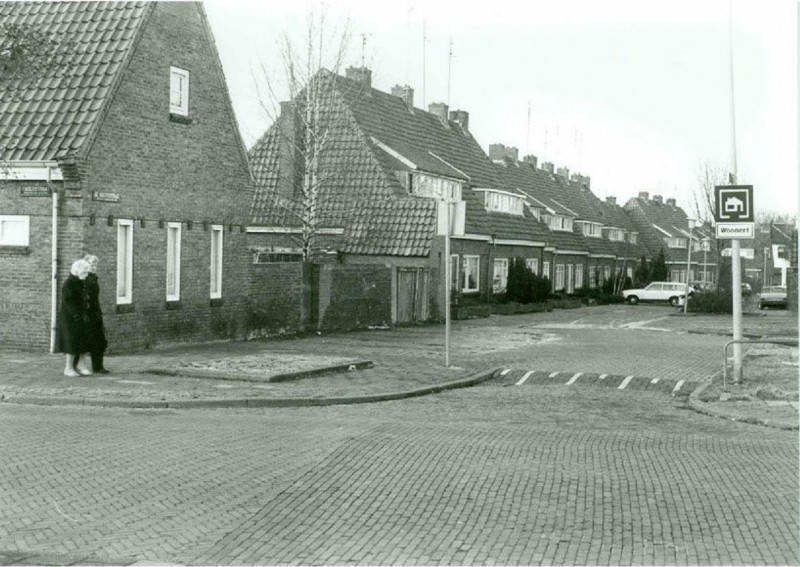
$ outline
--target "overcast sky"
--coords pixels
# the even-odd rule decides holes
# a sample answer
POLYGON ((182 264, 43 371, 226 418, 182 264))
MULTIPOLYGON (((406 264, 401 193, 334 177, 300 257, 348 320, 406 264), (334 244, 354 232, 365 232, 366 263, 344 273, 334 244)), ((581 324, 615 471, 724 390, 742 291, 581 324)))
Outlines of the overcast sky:
MULTIPOLYGON (((349 18, 353 41, 346 64, 360 65, 363 56, 373 71, 373 86, 388 92, 394 84, 407 84, 415 89, 415 106, 425 108, 432 102, 448 102, 448 49, 452 38, 449 107, 470 112, 470 130, 484 149, 497 142, 518 147, 521 155, 530 154, 591 177, 592 190, 601 198, 613 194, 623 203, 643 190, 673 198, 689 212, 699 165, 706 162, 729 169, 732 160, 729 55, 729 0, 503 0, 397 0, 391 3, 363 0, 328 0, 326 4, 330 25, 341 25, 349 18), (423 21, 427 40, 423 59, 423 21)), ((796 214, 798 206, 798 0, 732 0, 735 113, 739 184, 754 184, 756 210, 796 214)), ((306 15, 321 2, 211 0, 205 3, 243 137, 249 148, 272 122, 260 103, 256 85, 263 67, 278 85, 283 78, 278 40, 283 32, 296 39, 306 28, 306 15)))

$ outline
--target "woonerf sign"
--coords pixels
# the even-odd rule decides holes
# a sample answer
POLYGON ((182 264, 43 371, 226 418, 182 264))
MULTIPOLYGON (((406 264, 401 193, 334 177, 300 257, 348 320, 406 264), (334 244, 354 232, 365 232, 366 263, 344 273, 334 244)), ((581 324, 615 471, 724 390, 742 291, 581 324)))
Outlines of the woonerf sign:
POLYGON ((753 185, 727 185, 715 187, 715 207, 716 237, 722 239, 754 239, 753 194, 753 185))
POLYGON ((754 238, 754 223, 744 222, 746 223, 718 223, 716 226, 716 237, 720 239, 750 239, 754 238))

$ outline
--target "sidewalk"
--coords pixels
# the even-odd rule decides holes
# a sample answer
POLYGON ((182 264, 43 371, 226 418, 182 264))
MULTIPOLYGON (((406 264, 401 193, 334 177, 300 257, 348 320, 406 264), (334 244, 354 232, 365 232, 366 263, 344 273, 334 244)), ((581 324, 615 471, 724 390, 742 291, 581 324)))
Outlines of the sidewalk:
POLYGON ((404 398, 472 385, 491 378, 496 368, 444 368, 442 364, 398 344, 399 335, 413 334, 413 328, 390 331, 342 334, 319 337, 177 346, 128 355, 108 356, 106 362, 111 374, 67 378, 63 374, 65 356, 0 350, 0 403, 145 408, 240 407, 280 407, 358 403, 404 398))

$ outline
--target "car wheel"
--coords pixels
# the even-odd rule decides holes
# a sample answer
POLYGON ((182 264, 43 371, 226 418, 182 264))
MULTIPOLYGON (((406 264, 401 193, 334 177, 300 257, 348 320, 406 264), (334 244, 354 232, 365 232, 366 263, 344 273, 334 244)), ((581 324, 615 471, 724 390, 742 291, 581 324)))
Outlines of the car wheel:
POLYGON ((677 297, 672 297, 669 299, 669 303, 673 306, 677 306, 679 302, 679 298, 677 297))
POLYGON ((639 301, 638 297, 633 295, 627 298, 628 303, 631 305, 636 305, 639 301))
POLYGON ((764 309, 764 305, 760 302, 758 304, 758 308, 759 310, 763 310, 764 309))

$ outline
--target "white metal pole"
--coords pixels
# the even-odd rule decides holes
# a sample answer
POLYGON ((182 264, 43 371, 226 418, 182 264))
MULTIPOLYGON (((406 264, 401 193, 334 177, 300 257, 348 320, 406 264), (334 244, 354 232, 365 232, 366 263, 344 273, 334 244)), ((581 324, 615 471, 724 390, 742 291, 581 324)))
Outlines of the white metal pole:
POLYGON ((691 266, 692 244, 692 227, 690 226, 687 260, 687 266, 685 287, 684 302, 684 315, 687 315, 689 298, 689 283, 691 266))
POLYGON ((445 364, 446 368, 450 368, 450 344, 451 322, 451 290, 451 269, 450 246, 451 217, 450 210, 451 204, 448 199, 445 204, 447 209, 446 216, 445 247, 445 335, 445 364))
MULTIPOLYGON (((740 244, 739 239, 732 239, 732 263, 733 337, 734 341, 741 341, 742 337, 741 271, 740 244)), ((732 160, 731 179, 732 184, 737 184, 737 159, 736 136, 734 75, 732 24, 732 0, 729 0, 729 47, 731 115, 731 156, 732 160)), ((740 342, 734 342, 733 347, 734 364, 733 369, 733 379, 735 384, 740 384, 742 376, 742 350, 740 342)))
POLYGON ((51 230, 52 230, 51 243, 51 315, 50 344, 49 353, 55 353, 55 344, 57 320, 57 304, 58 282, 58 238, 57 234, 58 224, 58 190, 52 187, 51 180, 51 169, 48 165, 47 172, 47 181, 52 193, 51 230))

